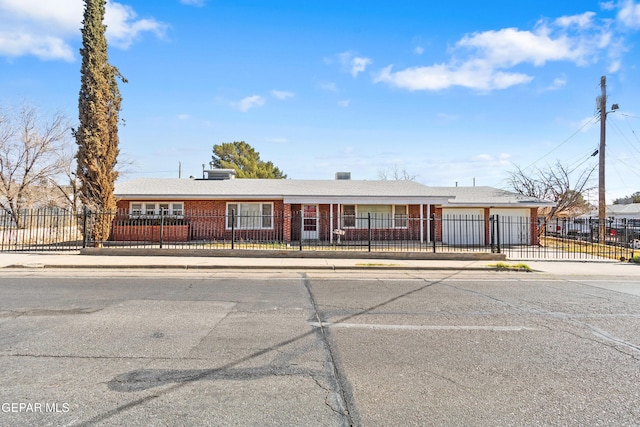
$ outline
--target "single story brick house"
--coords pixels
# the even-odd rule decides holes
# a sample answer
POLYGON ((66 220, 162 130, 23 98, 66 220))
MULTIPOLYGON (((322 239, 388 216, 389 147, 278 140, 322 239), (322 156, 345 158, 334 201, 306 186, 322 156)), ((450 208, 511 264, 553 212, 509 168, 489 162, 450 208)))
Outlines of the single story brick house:
POLYGON ((537 208, 554 205, 547 201, 528 198, 521 195, 490 187, 432 187, 406 180, 355 180, 347 179, 323 180, 261 179, 235 179, 233 170, 208 170, 206 179, 142 178, 116 184, 118 214, 114 222, 112 240, 140 240, 140 227, 150 228, 158 226, 157 218, 171 219, 165 224, 176 224, 172 237, 175 241, 226 239, 233 233, 244 238, 289 242, 303 240, 365 239, 365 235, 374 232, 376 239, 398 240, 441 241, 448 244, 489 245, 489 219, 493 214, 512 219, 501 224, 502 242, 516 244, 537 244, 537 208), (128 227, 137 226, 135 234, 128 227))

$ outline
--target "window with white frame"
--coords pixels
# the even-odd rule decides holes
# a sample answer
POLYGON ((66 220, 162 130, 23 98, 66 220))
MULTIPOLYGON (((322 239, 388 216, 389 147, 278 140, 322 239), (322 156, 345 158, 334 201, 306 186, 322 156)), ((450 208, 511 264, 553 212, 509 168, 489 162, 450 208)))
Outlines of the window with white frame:
POLYGON ((394 228, 408 228, 408 209, 407 205, 394 205, 394 228))
POLYGON ((135 217, 154 218, 162 216, 182 217, 184 213, 184 206, 182 202, 131 202, 129 210, 131 217, 135 217))
POLYGON ((141 215, 142 215, 142 203, 131 203, 130 206, 130 215, 133 217, 137 217, 141 215))
POLYGON ((351 228, 356 226, 356 205, 342 205, 342 228, 351 228))
POLYGON ((343 205, 342 210, 342 226, 345 228, 367 228, 370 217, 371 229, 403 228, 407 228, 408 224, 408 209, 407 205, 343 205))
POLYGON ((273 203, 227 203, 227 228, 229 229, 233 227, 239 229, 273 229, 273 203))

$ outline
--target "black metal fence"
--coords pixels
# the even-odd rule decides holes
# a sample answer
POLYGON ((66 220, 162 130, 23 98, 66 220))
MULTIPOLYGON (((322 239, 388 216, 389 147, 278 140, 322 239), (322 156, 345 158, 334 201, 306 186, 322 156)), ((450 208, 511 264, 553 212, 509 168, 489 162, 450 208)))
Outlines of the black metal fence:
POLYGON ((136 248, 207 249, 316 250, 412 252, 482 252, 505 253, 509 259, 628 259, 640 253, 640 220, 607 220, 605 235, 600 238, 597 219, 584 218, 531 221, 529 217, 454 215, 417 218, 406 215, 323 215, 305 216, 305 212, 295 212, 289 215, 271 213, 267 215, 214 213, 206 211, 183 212, 178 216, 163 214, 132 216, 126 212, 111 213, 111 233, 107 241, 96 241, 93 231, 97 215, 87 210, 73 212, 57 209, 22 211, 20 215, 0 214, 0 251, 75 251, 85 247, 102 246, 136 248))
POLYGON ((83 243, 83 230, 81 226, 84 216, 82 212, 76 213, 56 208, 46 208, 48 209, 24 210, 16 214, 6 211, 0 212, 0 252, 15 251, 66 251, 79 249, 83 243))

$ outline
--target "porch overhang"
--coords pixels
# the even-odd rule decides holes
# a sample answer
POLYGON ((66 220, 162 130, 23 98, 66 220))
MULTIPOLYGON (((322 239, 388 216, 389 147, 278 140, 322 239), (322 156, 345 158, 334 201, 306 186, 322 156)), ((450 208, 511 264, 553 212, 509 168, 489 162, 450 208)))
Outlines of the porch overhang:
POLYGON ((284 204, 327 204, 378 205, 401 205, 399 204, 412 205, 441 204, 447 202, 447 198, 439 197, 394 196, 288 196, 283 198, 284 204))

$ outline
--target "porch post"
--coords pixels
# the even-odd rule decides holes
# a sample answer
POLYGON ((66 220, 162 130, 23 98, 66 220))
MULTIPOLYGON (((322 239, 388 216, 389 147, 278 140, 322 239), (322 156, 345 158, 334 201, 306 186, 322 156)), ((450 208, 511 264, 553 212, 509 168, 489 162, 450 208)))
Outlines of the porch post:
MULTIPOLYGON (((430 226, 426 228, 426 232, 427 236, 426 235, 426 240, 428 243, 431 239, 431 228, 430 226)), ((430 204, 427 204, 427 221, 429 220, 430 216, 430 204)), ((421 225, 423 223, 422 219, 421 221, 421 225)), ((422 215, 422 210, 421 213, 422 215)))
POLYGON ((421 202, 420 207, 419 219, 420 223, 420 242, 421 244, 424 243, 424 231, 423 216, 423 212, 424 206, 421 202))
POLYGON ((330 241, 331 245, 333 242, 333 238, 334 234, 333 232, 334 228, 333 211, 333 203, 330 203, 330 213, 329 217, 330 223, 329 227, 330 241))

